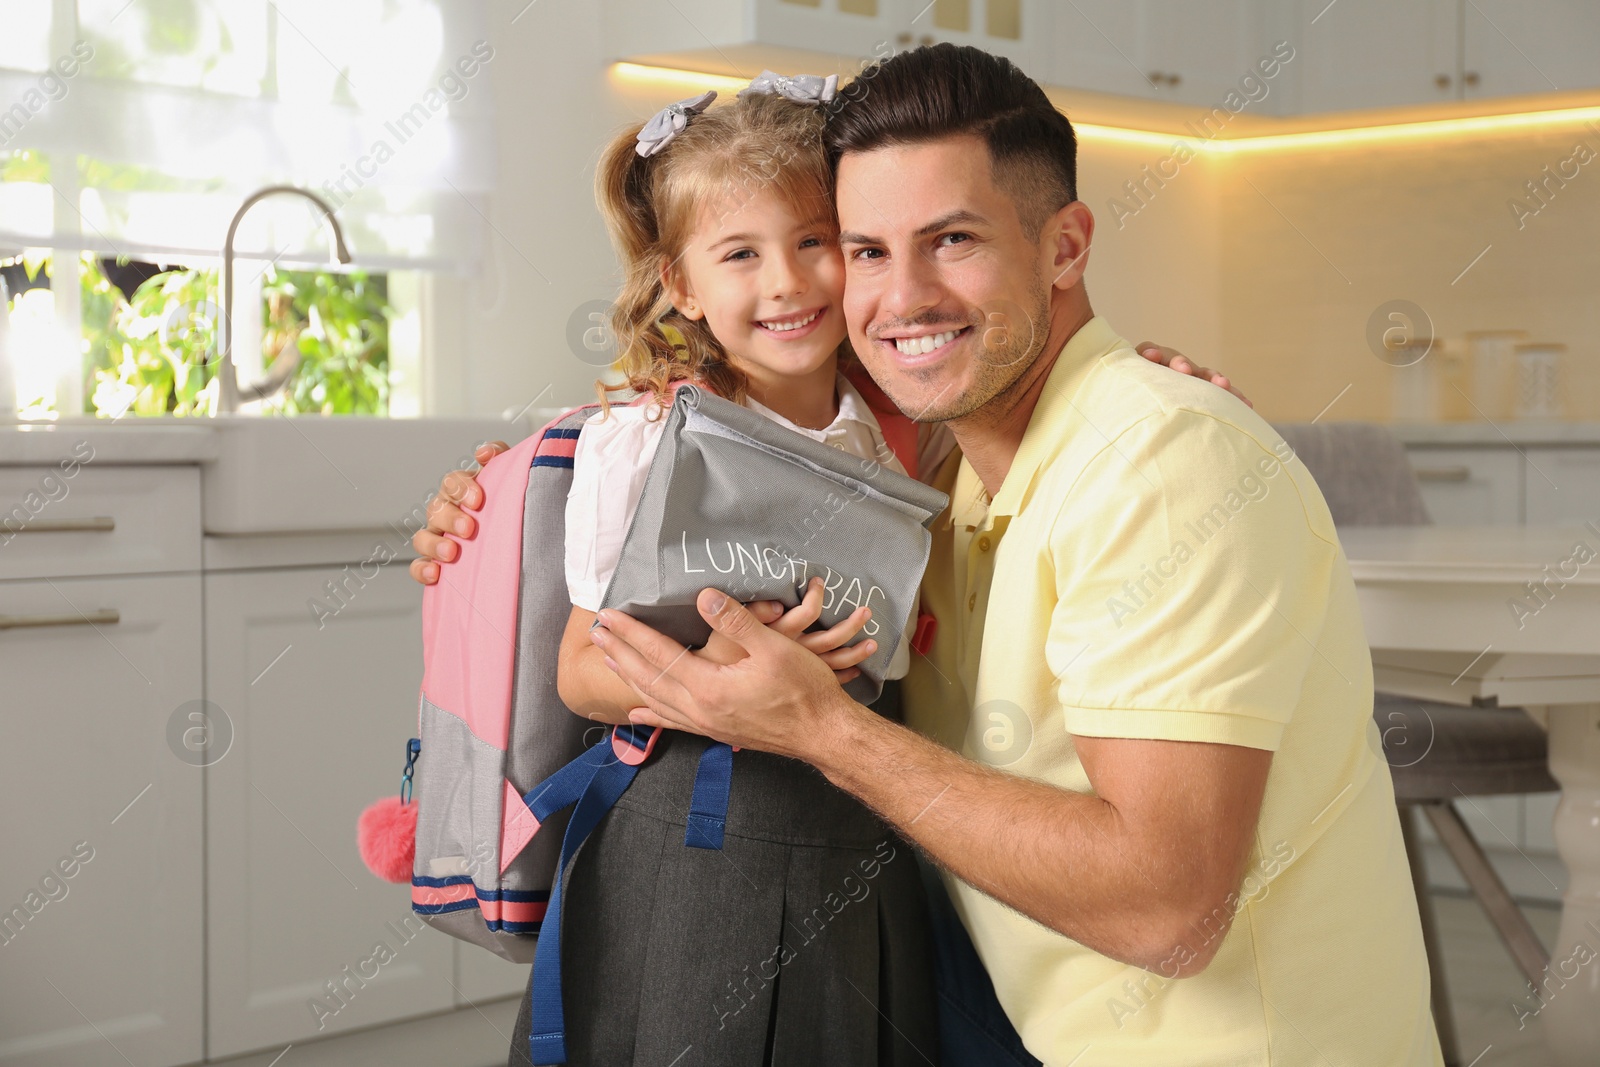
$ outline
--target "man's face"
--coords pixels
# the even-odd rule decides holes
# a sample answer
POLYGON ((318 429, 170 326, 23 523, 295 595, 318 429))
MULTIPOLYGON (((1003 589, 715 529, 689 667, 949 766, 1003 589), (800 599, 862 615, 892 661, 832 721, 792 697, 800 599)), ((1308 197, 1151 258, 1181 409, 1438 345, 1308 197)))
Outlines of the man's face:
POLYGON ((1013 198, 994 184, 987 147, 978 137, 962 135, 922 144, 846 154, 838 167, 837 198, 846 266, 845 314, 853 347, 869 372, 901 410, 917 421, 944 421, 972 413, 1015 382, 1042 350, 1050 327, 1051 270, 1057 243, 1049 224, 1037 238, 1024 231, 1013 198))

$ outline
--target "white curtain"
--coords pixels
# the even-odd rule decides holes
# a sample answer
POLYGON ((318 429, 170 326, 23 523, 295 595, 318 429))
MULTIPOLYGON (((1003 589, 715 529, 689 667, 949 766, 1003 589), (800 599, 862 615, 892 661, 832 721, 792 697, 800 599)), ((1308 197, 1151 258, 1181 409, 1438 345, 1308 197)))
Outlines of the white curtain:
MULTIPOLYGON (((232 214, 246 194, 266 184, 291 184, 317 192, 335 207, 357 263, 369 269, 474 270, 486 223, 479 212, 494 176, 491 75, 494 62, 483 0, 6 0, 0 7, 0 159, 10 180, 0 182, 0 256, 20 246, 74 248, 168 260, 218 256, 232 214)), ((302 265, 327 262, 327 243, 314 214, 300 198, 272 198, 253 211, 236 241, 240 254, 302 265)))

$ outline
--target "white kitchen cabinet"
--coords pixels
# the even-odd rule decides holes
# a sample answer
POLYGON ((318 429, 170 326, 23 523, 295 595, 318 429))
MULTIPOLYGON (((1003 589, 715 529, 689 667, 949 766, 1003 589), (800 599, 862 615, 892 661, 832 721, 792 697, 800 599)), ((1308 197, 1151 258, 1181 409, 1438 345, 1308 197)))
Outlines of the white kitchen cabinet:
POLYGON ((1472 0, 1462 6, 1461 40, 1462 54, 1461 86, 1463 98, 1498 97, 1589 88, 1600 83, 1600 66, 1595 57, 1600 44, 1600 5, 1590 0, 1472 0))
POLYGON ((709 0, 664 5, 657 0, 607 0, 602 20, 607 50, 613 57, 750 77, 765 65, 786 74, 798 72, 855 74, 864 63, 916 45, 944 42, 973 45, 1011 58, 1036 77, 1034 44, 1042 39, 1049 6, 1042 0, 709 0))
POLYGON ((1301 35, 1304 59, 1299 69, 1302 111, 1314 112, 1476 99, 1589 88, 1600 83, 1600 67, 1593 59, 1600 44, 1600 6, 1586 0, 1340 0, 1328 6, 1315 2, 1305 7, 1301 35))
MULTIPOLYGON (((1077 0, 1072 4, 1052 5, 1047 31, 1049 46, 1038 59, 1044 81, 1066 87, 1195 105, 1203 109, 1226 108, 1231 115, 1245 110, 1260 114, 1280 114, 1291 98, 1289 73, 1294 62, 1270 64, 1274 77, 1263 79, 1261 62, 1272 57, 1276 43, 1284 40, 1292 50, 1292 24, 1268 0, 1230 0, 1201 4, 1188 0, 1077 0)), ((1212 128, 1197 128, 1196 136, 1213 137, 1225 123, 1214 123, 1212 128)), ((1195 115, 1197 127, 1207 111, 1195 115)))
POLYGON ((399 789, 406 740, 414 735, 421 668, 420 593, 398 561, 386 567, 301 567, 205 574, 207 691, 236 727, 233 752, 210 770, 207 822, 209 1053, 213 1058, 337 1033, 453 1007, 453 940, 421 925, 411 916, 408 887, 380 882, 364 868, 356 847, 356 819, 367 803, 399 789))
POLYGON ((198 469, 191 466, 95 466, 93 447, 79 453, 88 459, 46 466, 0 467, 0 498, 10 510, 0 513, 0 579, 101 574, 131 574, 198 570, 200 565, 200 482, 198 469))
MULTIPOLYGON (((1229 0, 1200 4, 1187 0, 1141 0, 1142 18, 1147 49, 1146 62, 1154 98, 1192 104, 1205 109, 1220 108, 1231 114, 1247 111, 1257 114, 1277 113, 1297 55, 1292 43, 1272 36, 1273 23, 1262 0, 1229 0), (1288 64, 1273 61, 1275 44, 1281 40, 1287 45, 1275 58, 1293 57, 1288 64), (1262 63, 1267 61, 1275 76, 1264 79, 1262 63)), ((1215 135, 1216 129, 1202 128, 1201 136, 1215 135)))
POLYGON ((1457 0, 1337 0, 1332 4, 1314 3, 1301 6, 1303 16, 1294 63, 1299 84, 1301 110, 1309 112, 1331 111, 1450 101, 1459 98, 1457 0))
POLYGON ((1210 108, 1226 107, 1230 92, 1250 99, 1242 110, 1268 116, 1425 104, 1592 87, 1600 83, 1600 5, 1584 0, 1341 0, 1330 3, 1290 0, 898 0, 693 0, 667 5, 654 0, 605 0, 604 28, 608 54, 619 59, 746 76, 765 66, 785 72, 808 70, 853 75, 867 61, 937 40, 971 45, 1011 58, 1042 84, 1210 108), (1260 79, 1260 61, 1273 56, 1281 41, 1293 55, 1272 78, 1260 79))
POLYGON ((895 0, 898 13, 894 42, 900 48, 938 43, 972 46, 1009 58, 1032 77, 1048 81, 1048 70, 1039 46, 1047 39, 1047 21, 1059 6, 1031 0, 895 0))
POLYGON ((1077 0, 1073 3, 1055 5, 1051 15, 1044 79, 1053 84, 1122 95, 1151 97, 1158 91, 1141 4, 1118 0, 1077 0))
POLYGON ((1519 525, 1523 520, 1523 459, 1513 449, 1411 447, 1408 453, 1432 521, 1442 525, 1519 525))
POLYGON ((1600 522, 1600 448, 1526 448, 1525 452, 1526 520, 1528 524, 1600 522))
POLYGON ((202 762, 177 755, 204 725, 188 719, 201 697, 200 577, 192 574, 131 577, 66 577, 0 582, 0 710, 6 742, 0 797, 5 846, 0 871, 0 976, 0 1065, 7 1067, 125 1067, 129 1062, 149 1067, 197 1062, 202 1056, 203 951, 202 762))

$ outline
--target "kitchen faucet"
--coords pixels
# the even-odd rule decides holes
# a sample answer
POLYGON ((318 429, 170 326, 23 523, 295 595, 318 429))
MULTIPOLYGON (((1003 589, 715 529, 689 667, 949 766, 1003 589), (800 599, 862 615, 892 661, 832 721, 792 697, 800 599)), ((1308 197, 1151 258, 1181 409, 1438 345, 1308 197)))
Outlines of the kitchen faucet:
POLYGON ((222 305, 218 397, 216 410, 218 414, 236 413, 242 402, 263 399, 282 390, 297 369, 300 361, 299 351, 293 346, 287 346, 276 358, 270 371, 263 379, 243 386, 239 383, 231 349, 233 338, 231 315, 233 294, 234 244, 237 230, 245 214, 259 201, 275 193, 295 194, 309 199, 322 211, 334 237, 333 261, 348 265, 351 260, 341 227, 331 207, 317 195, 295 186, 277 185, 263 188, 250 195, 237 210, 228 229, 223 250, 223 282, 220 296, 222 305))

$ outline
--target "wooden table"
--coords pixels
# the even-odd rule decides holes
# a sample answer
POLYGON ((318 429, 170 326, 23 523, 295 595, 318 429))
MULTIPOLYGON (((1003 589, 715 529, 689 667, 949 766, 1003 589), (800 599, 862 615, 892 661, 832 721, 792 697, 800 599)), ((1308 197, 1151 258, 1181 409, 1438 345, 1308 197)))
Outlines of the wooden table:
POLYGON ((1585 526, 1348 528, 1340 533, 1356 581, 1379 690, 1458 704, 1494 698, 1503 706, 1522 707, 1548 727, 1550 771, 1564 788, 1555 819, 1557 849, 1570 874, 1540 1017, 1557 1067, 1591 1067, 1600 1061, 1600 520, 1585 526))

